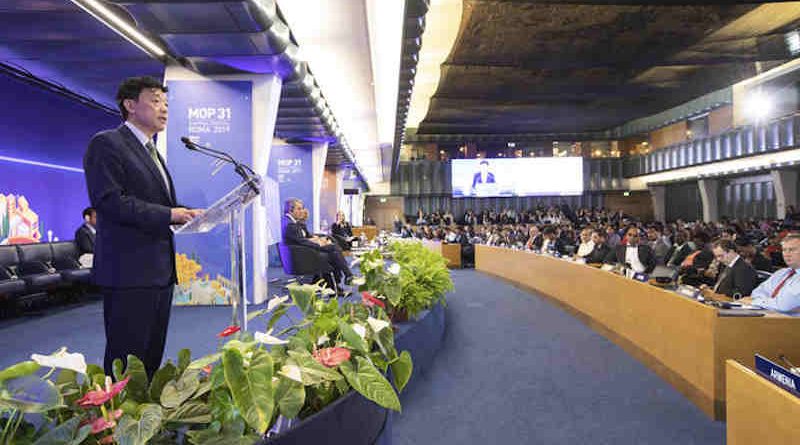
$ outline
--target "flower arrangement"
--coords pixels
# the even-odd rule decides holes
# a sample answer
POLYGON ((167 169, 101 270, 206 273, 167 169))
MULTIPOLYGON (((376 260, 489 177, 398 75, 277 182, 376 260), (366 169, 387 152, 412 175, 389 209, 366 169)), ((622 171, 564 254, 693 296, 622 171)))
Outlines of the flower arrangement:
POLYGON ((395 262, 387 267, 384 258, 384 252, 378 249, 367 252, 360 257, 359 267, 365 281, 359 286, 359 290, 368 292, 370 301, 374 303, 373 299, 384 302, 385 308, 393 319, 401 321, 409 317, 416 317, 420 312, 431 308, 436 304, 445 304, 445 294, 454 288, 446 262, 442 256, 424 248, 421 243, 397 241, 389 244, 386 252, 395 262))
POLYGON ((220 345, 217 352, 193 360, 188 349, 179 352, 176 364, 168 360, 149 380, 141 360, 129 355, 124 370, 121 360, 114 361, 114 376, 107 376, 99 366, 86 363, 82 355, 60 350, 48 356, 34 354, 31 361, 22 362, 0 371, 0 443, 77 445, 82 444, 163 444, 184 441, 196 445, 216 443, 252 443, 315 413, 353 389, 384 408, 400 411, 401 405, 395 389, 401 392, 412 375, 413 365, 409 352, 397 353, 389 319, 379 303, 342 302, 330 297, 331 292, 316 285, 289 285, 289 296, 271 298, 265 309, 249 314, 253 326, 264 321, 264 331, 245 332, 230 326, 218 334, 220 345), (293 307, 301 312, 304 317, 275 333, 275 329, 293 307), (25 420, 25 414, 40 413, 44 419, 38 429, 25 420), (394 388, 384 375, 391 369, 394 388))

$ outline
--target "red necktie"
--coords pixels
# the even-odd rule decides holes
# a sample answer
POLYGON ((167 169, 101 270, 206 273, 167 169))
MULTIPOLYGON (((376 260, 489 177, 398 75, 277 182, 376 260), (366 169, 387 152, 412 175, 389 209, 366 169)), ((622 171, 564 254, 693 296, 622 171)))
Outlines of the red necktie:
POLYGON ((794 276, 795 272, 795 269, 790 269, 790 271, 785 277, 773 291, 771 295, 771 298, 776 298, 782 288, 789 279, 794 276))

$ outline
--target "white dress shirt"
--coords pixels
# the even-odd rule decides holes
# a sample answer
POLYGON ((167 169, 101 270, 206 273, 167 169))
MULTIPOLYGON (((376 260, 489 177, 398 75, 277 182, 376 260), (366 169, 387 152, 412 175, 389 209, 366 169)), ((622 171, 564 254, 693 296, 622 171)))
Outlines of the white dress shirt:
POLYGON ((585 257, 589 255, 593 251, 595 246, 594 242, 590 240, 591 241, 589 241, 585 243, 581 243, 577 251, 577 256, 581 257, 585 257))
POLYGON ((625 259, 626 263, 630 264, 633 270, 638 273, 643 273, 646 271, 646 267, 643 265, 638 256, 638 245, 636 246, 626 246, 626 252, 625 259))
POLYGON ((795 274, 784 283, 776 297, 772 299, 772 295, 776 287, 787 277, 791 270, 790 268, 784 268, 773 273, 771 277, 754 289, 752 293, 752 304, 773 310, 784 311, 789 311, 800 307, 800 270, 795 269, 795 274))

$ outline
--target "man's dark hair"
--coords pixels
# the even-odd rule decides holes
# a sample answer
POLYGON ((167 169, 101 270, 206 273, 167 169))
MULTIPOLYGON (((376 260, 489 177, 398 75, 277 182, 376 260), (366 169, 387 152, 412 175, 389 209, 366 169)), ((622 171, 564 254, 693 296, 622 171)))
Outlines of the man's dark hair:
POLYGON ((736 252, 738 251, 736 243, 734 241, 726 239, 719 239, 713 243, 713 247, 719 248, 725 251, 729 252, 731 251, 736 252))
POLYGON ((478 164, 481 165, 487 165, 487 166, 489 165, 488 161, 484 160, 483 160, 478 164))
POLYGON ((142 90, 156 88, 164 92, 168 92, 168 88, 155 78, 147 76, 143 76, 141 77, 133 77, 125 79, 119 86, 116 97, 116 102, 124 120, 127 120, 128 114, 123 102, 127 99, 138 100, 142 90))
POLYGON ((83 218, 90 217, 91 217, 92 214, 95 213, 95 209, 92 207, 88 207, 83 210, 82 215, 83 218))

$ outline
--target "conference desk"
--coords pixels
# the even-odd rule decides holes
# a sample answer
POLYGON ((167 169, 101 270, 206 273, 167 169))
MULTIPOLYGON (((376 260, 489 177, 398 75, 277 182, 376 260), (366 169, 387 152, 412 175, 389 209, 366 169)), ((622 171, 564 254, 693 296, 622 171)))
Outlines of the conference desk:
POLYGON ((728 360, 726 364, 727 374, 727 445, 774 444, 787 444, 800 443, 800 398, 781 388, 754 371, 733 360, 728 360))
POLYGON ((722 317, 717 309, 666 290, 585 265, 524 251, 476 245, 476 269, 508 280, 550 298, 641 361, 682 393, 713 419, 722 420, 725 416, 725 360, 734 359, 744 363, 753 363, 755 352, 774 359, 781 353, 800 357, 800 319, 774 313, 759 317, 722 317))
POLYGON ((461 245, 456 243, 444 243, 437 241, 422 240, 423 245, 428 249, 443 256, 448 262, 447 264, 449 268, 462 268, 461 259, 461 245))

